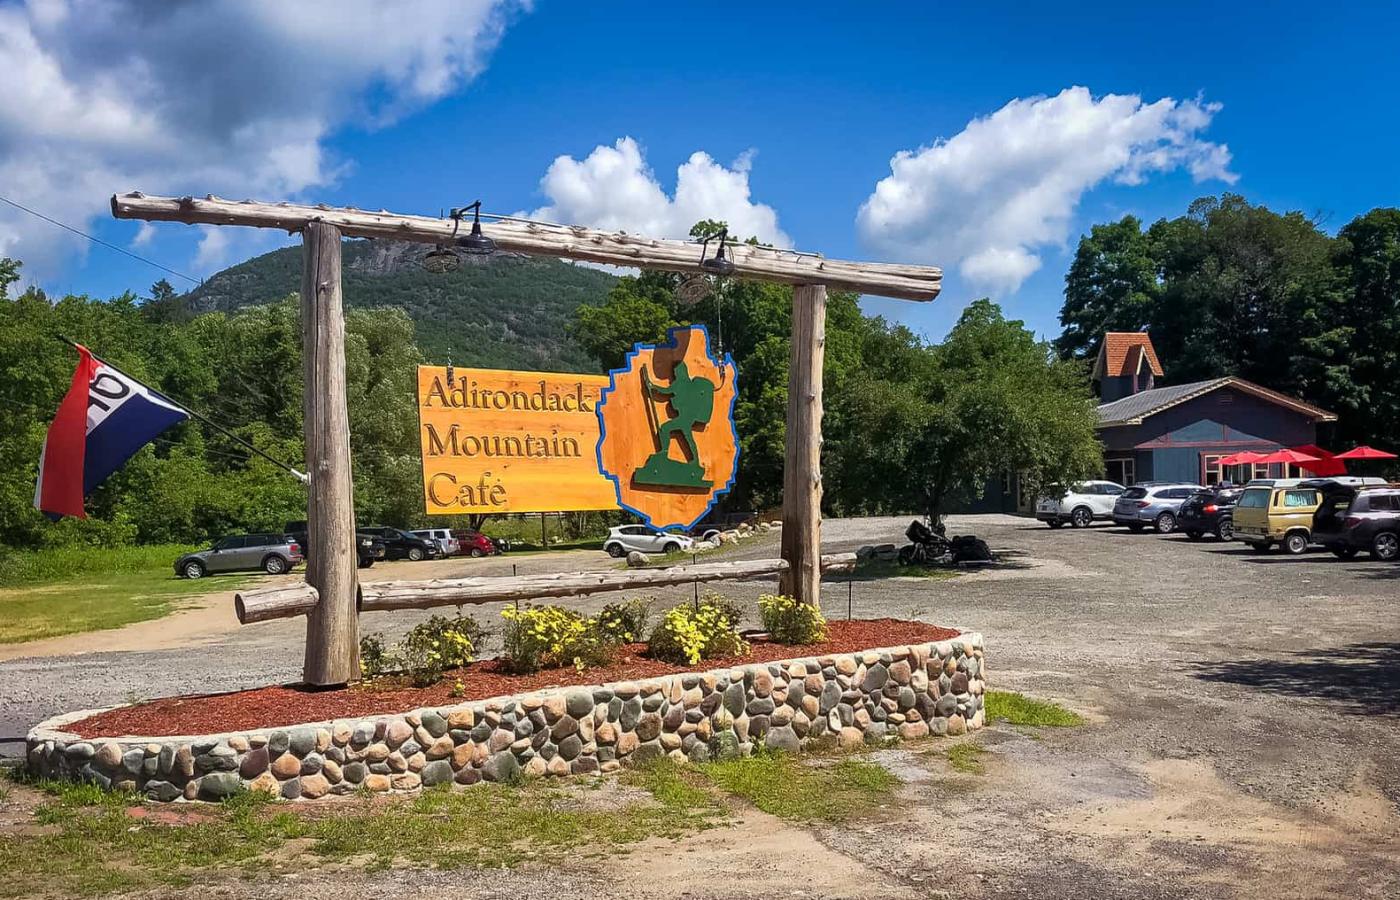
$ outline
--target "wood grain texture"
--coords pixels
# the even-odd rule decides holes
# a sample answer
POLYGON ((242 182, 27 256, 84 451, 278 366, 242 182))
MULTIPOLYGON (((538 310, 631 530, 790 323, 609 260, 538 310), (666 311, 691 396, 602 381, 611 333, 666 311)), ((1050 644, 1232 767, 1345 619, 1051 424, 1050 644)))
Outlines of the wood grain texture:
MULTIPOLYGON (((737 392, 737 368, 730 362, 719 365, 711 358, 704 328, 674 329, 674 344, 643 348, 628 355, 626 370, 612 372, 612 384, 604 393, 600 412, 604 435, 600 455, 603 471, 617 477, 617 503, 644 516, 657 528, 688 527, 705 513, 716 493, 725 490, 734 471, 737 449, 730 412, 737 392), (684 362, 691 377, 706 379, 716 386, 710 421, 693 432, 705 478, 712 486, 706 489, 661 487, 636 482, 635 474, 658 449, 655 426, 674 414, 664 398, 648 398, 641 370, 645 367, 652 381, 663 385, 672 380, 677 363, 684 362)), ((688 461, 688 451, 677 436, 667 436, 665 450, 669 459, 688 461)))
MULTIPOLYGON (((449 220, 343 208, 192 197, 156 197, 134 192, 111 197, 112 214, 119 219, 275 228, 291 232, 299 231, 311 220, 337 226, 345 236, 434 243, 450 241, 454 224, 449 220)), ((830 288, 910 300, 932 300, 941 290, 942 271, 939 267, 836 260, 774 248, 733 243, 726 250, 736 266, 736 276, 797 285, 823 283, 830 288)), ((687 273, 700 273, 700 249, 694 242, 659 239, 574 226, 514 221, 487 221, 482 228, 501 250, 687 273)))
MULTIPOLYGON (((668 567, 520 576, 480 577, 361 584, 360 609, 366 611, 417 609, 454 605, 472 605, 590 595, 597 593, 713 581, 758 578, 782 573, 788 565, 780 559, 730 561, 668 567)), ((305 584, 239 591, 235 596, 235 610, 241 624, 306 615, 318 606, 319 594, 313 586, 305 584)), ((821 570, 849 569, 856 563, 853 552, 821 557, 821 570)))
POLYGON ((425 510, 430 515, 474 513, 533 512, 616 509, 614 485, 598 471, 596 450, 600 432, 596 408, 600 393, 608 383, 607 376, 465 368, 454 368, 450 382, 445 367, 421 366, 418 371, 418 400, 425 510))
POLYGON ((304 368, 304 406, 306 465, 310 479, 307 516, 311 556, 307 564, 307 580, 322 599, 308 614, 303 676, 305 683, 318 686, 340 685, 359 679, 355 527, 346 386, 344 330, 341 282, 341 233, 334 226, 312 221, 304 229, 304 267, 301 298, 304 368))
POLYGON ((820 571, 818 561, 821 548, 821 501, 822 491, 820 465, 823 406, 822 391, 827 291, 824 285, 804 285, 794 290, 785 450, 783 506, 782 557, 789 565, 782 578, 781 590, 799 601, 815 604, 820 603, 820 571))

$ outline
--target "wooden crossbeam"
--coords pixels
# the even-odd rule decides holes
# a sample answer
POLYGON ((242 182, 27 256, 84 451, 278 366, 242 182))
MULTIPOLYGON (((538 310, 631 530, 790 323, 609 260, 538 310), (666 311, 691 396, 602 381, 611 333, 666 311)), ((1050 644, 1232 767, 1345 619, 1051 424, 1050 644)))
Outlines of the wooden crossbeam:
MULTIPOLYGON (((703 582, 744 579, 782 574, 789 566, 783 559, 762 559, 594 572, 512 576, 486 576, 430 580, 369 583, 360 585, 360 611, 383 611, 532 600, 703 582)), ((237 592, 234 607, 241 624, 307 615, 319 605, 319 594, 313 586, 305 583, 237 592)), ((846 569, 855 565, 854 553, 821 556, 822 570, 846 569)))
MULTIPOLYGON (((430 243, 450 242, 454 223, 445 219, 336 207, 230 200, 209 196, 202 199, 149 196, 134 192, 111 197, 112 214, 119 219, 273 228, 299 233, 312 221, 337 227, 344 236, 430 243)), ((661 239, 581 227, 511 220, 483 222, 483 231, 501 250, 632 267, 650 268, 685 273, 700 273, 701 249, 695 242, 661 239)), ((822 284, 832 289, 910 300, 932 300, 941 290, 942 271, 939 267, 837 260, 779 249, 735 243, 726 249, 736 267, 735 276, 798 285, 822 284)))

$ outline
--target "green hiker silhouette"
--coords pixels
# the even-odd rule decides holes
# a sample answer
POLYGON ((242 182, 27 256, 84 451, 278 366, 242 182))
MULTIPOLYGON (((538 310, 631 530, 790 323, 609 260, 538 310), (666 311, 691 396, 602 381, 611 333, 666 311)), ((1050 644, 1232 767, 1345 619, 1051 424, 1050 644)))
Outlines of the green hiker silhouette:
POLYGON ((657 450, 634 475, 635 483, 680 487, 710 487, 712 483, 704 479, 704 472, 693 432, 695 428, 708 424, 713 414, 715 384, 704 377, 691 376, 685 363, 679 361, 674 367, 672 380, 668 386, 657 385, 651 379, 644 365, 642 371, 646 403, 656 437, 657 450), (663 423, 656 423, 652 398, 665 398, 673 416, 663 423), (679 436, 689 457, 684 461, 672 459, 668 452, 674 436, 679 436))

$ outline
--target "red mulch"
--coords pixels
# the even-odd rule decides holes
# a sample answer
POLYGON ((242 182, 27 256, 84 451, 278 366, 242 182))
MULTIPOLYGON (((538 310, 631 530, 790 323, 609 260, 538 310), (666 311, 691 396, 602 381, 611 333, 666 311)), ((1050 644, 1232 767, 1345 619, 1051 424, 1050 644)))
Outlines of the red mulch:
POLYGON ((392 680, 319 691, 297 685, 273 686, 232 693, 171 697, 103 712, 67 726, 67 730, 86 738, 134 735, 151 737, 206 734, 274 728, 312 722, 404 712, 421 707, 437 707, 548 688, 634 680, 691 671, 704 671, 748 663, 819 656, 948 639, 959 635, 955 630, 922 623, 887 619, 828 622, 828 640, 818 645, 789 645, 756 641, 746 656, 707 660, 694 667, 678 666, 644 656, 646 644, 623 645, 610 665, 578 671, 571 667, 520 675, 506 673, 502 660, 484 660, 447 674, 440 683, 420 689, 392 680), (458 696, 451 695, 456 681, 460 681, 466 691, 458 696))

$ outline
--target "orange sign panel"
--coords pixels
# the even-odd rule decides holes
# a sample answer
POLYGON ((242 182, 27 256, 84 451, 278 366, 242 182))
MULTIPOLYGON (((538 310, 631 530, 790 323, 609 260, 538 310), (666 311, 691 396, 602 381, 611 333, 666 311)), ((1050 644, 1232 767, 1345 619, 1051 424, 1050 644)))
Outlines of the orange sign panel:
POLYGON ((599 472, 597 453, 600 431, 597 409, 601 392, 609 384, 607 376, 460 368, 425 366, 418 367, 418 395, 425 507, 428 514, 535 512, 606 509, 617 507, 613 484, 599 472))
POLYGON ((696 325, 671 329, 666 345, 637 345, 627 356, 624 366, 611 372, 598 409, 602 430, 597 463, 616 488, 617 503, 657 528, 692 527, 733 484, 738 462, 737 436, 734 424, 734 406, 737 395, 737 367, 727 354, 720 360, 711 354, 706 328, 696 325))

